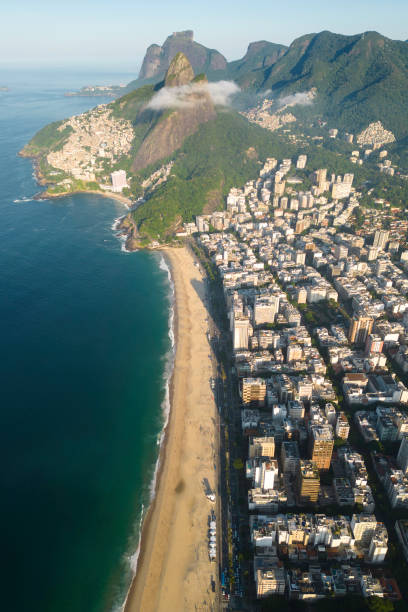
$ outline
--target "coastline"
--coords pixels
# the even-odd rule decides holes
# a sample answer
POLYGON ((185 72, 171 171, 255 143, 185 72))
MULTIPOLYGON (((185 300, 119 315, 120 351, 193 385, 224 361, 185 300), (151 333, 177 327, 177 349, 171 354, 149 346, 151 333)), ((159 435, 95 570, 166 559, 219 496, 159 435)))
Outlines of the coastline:
MULTIPOLYGON (((47 189, 43 192, 40 192, 33 197, 33 199, 40 200, 49 200, 62 198, 68 196, 82 193, 87 194, 95 194, 118 201, 125 205, 129 211, 134 203, 130 198, 128 198, 119 193, 101 191, 97 190, 81 190, 69 191, 57 194, 49 193, 47 189)), ((28 153, 23 149, 19 151, 18 156, 24 158, 32 160, 34 175, 38 184, 45 187, 52 184, 41 172, 39 168, 39 157, 40 156, 28 153)))
POLYGON ((154 496, 144 519, 140 540, 136 574, 129 589, 123 608, 125 612, 168 610, 190 610, 203 605, 209 610, 214 609, 215 597, 211 590, 211 578, 217 574, 215 565, 209 563, 207 544, 207 518, 213 506, 205 497, 201 481, 204 476, 215 486, 214 462, 216 409, 209 382, 212 370, 206 331, 207 311, 204 302, 204 283, 190 252, 184 247, 177 249, 166 248, 161 251, 169 268, 174 289, 174 316, 175 354, 169 387, 170 411, 164 425, 158 462, 154 496))
POLYGON ((118 201, 125 205, 129 210, 131 209, 133 202, 128 198, 120 194, 112 192, 106 192, 95 190, 76 190, 76 191, 60 193, 61 194, 50 194, 49 192, 45 191, 35 195, 33 199, 40 200, 47 200, 58 199, 69 196, 73 195, 82 194, 88 194, 97 195, 118 201))

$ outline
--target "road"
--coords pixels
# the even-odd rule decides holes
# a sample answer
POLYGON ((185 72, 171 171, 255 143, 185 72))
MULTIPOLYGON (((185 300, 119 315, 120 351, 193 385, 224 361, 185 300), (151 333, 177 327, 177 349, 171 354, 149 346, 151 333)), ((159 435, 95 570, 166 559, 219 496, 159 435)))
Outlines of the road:
POLYGON ((250 545, 248 523, 247 487, 242 467, 247 456, 247 440, 242 438, 240 400, 238 392, 238 383, 233 364, 231 337, 229 332, 223 291, 219 282, 209 280, 201 263, 195 256, 206 284, 209 348, 213 365, 214 395, 218 410, 216 426, 218 435, 215 456, 217 479, 217 498, 215 506, 217 521, 217 562, 218 568, 216 579, 217 602, 220 610, 231 609, 247 610, 252 609, 246 597, 253 598, 253 585, 250 577, 252 573, 249 562, 244 560, 244 553, 250 545), (229 600, 224 594, 230 594, 229 600))

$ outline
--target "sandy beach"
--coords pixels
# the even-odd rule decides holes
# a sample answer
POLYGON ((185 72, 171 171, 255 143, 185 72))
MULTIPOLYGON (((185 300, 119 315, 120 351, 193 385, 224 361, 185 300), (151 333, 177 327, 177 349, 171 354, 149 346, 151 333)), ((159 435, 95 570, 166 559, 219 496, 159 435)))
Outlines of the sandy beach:
POLYGON ((207 332, 207 312, 204 302, 204 283, 199 269, 195 266, 191 253, 185 248, 164 250, 171 267, 176 297, 176 357, 171 389, 171 413, 161 459, 161 466, 156 496, 144 524, 137 574, 130 589, 125 607, 126 612, 215 610, 215 596, 211 588, 211 579, 217 580, 217 565, 208 560, 208 516, 214 505, 205 497, 202 480, 207 477, 211 486, 215 487, 216 437, 216 408, 210 384, 212 369, 207 332))

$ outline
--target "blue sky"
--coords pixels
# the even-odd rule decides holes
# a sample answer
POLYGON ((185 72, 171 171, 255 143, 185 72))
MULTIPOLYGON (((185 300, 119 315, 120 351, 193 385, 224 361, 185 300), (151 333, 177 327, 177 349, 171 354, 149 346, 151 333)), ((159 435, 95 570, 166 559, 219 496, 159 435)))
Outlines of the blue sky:
POLYGON ((162 43, 168 34, 175 30, 194 29, 196 41, 222 51, 228 60, 240 58, 245 52, 249 42, 262 39, 287 44, 300 35, 327 29, 338 33, 350 34, 374 29, 391 38, 408 40, 408 0, 260 0, 251 3, 246 0, 209 0, 202 2, 171 0, 134 1, 126 0, 3 0, 1 9, 0 36, 0 64, 90 66, 122 71, 137 71, 147 46, 153 42, 162 43))

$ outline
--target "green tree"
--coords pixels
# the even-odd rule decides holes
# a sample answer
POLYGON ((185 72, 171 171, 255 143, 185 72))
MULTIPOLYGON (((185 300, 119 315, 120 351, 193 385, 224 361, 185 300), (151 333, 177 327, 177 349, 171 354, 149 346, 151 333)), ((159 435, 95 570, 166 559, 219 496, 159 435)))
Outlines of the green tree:
POLYGON ((377 597, 370 597, 367 601, 367 605, 368 609, 372 612, 393 612, 394 606, 392 602, 388 599, 381 598, 377 597))

